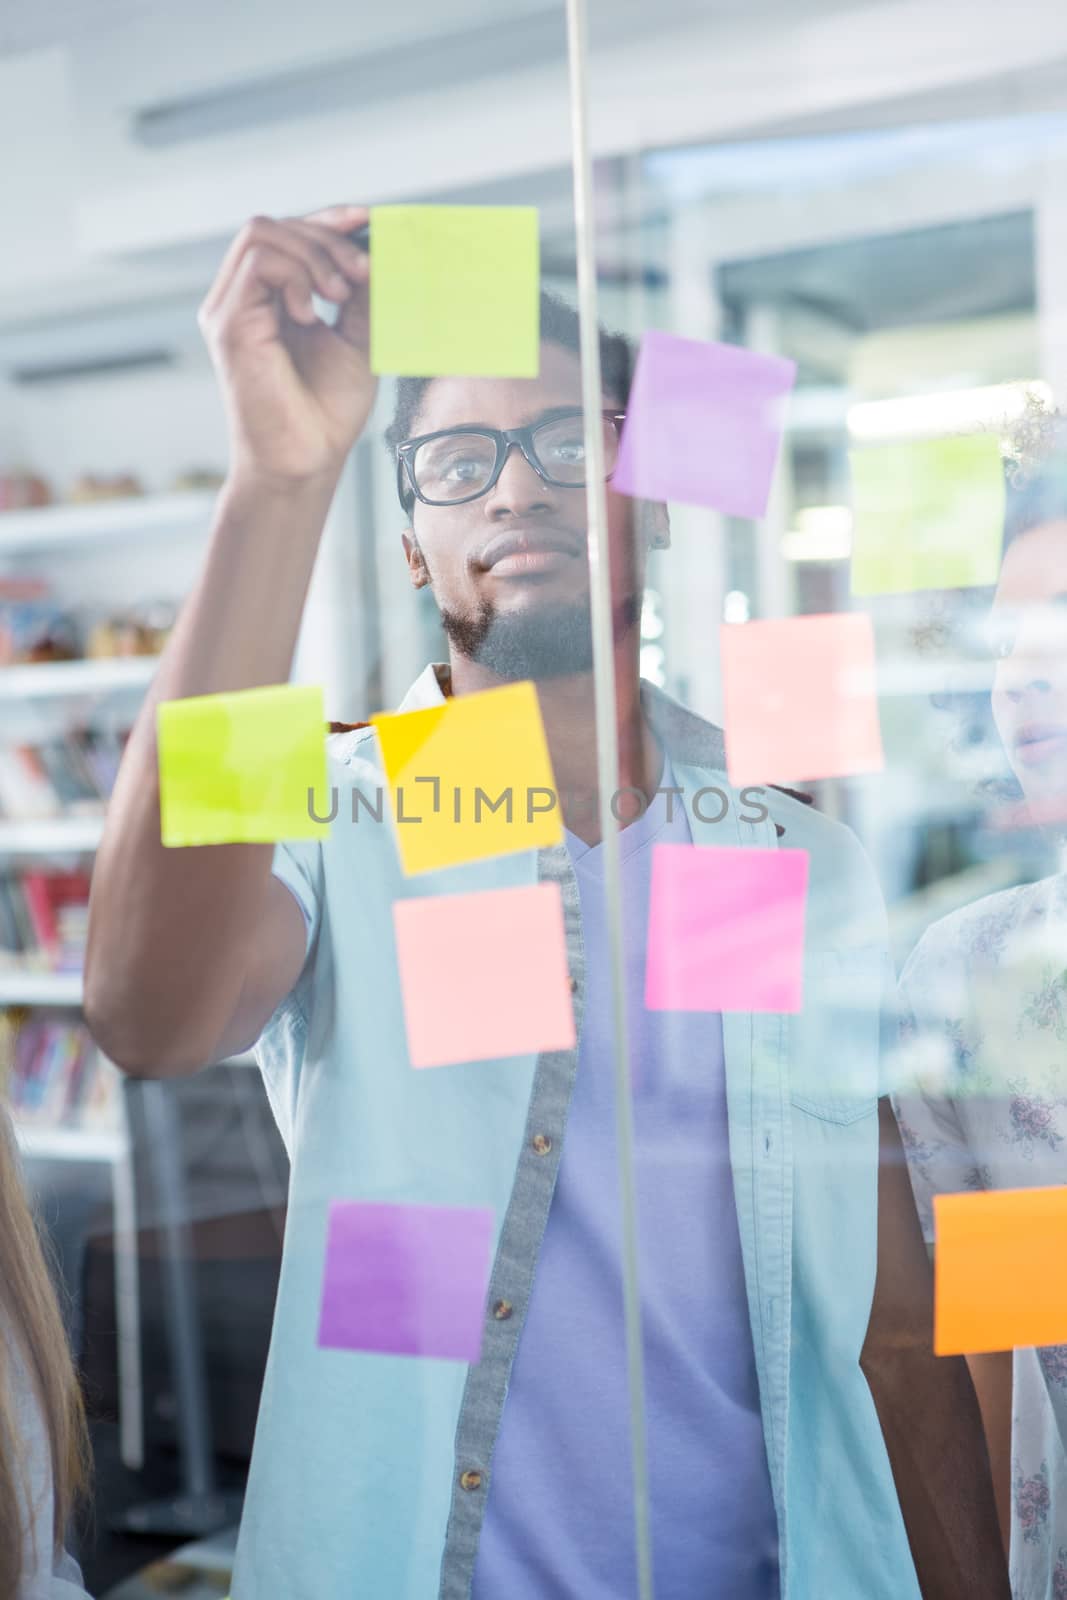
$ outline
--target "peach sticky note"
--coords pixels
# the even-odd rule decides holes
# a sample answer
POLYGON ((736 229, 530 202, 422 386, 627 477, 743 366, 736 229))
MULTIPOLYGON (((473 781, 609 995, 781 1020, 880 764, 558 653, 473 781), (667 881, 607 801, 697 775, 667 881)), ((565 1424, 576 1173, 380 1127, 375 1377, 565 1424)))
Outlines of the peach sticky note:
POLYGON ((493 1214, 487 1209, 370 1202, 338 1201, 330 1209, 318 1342, 320 1347, 477 1362, 480 1356, 490 1264, 493 1214))
POLYGON ((566 956, 562 902, 558 884, 543 884, 396 901, 393 908, 399 970, 411 1066, 421 1068, 573 1047, 575 1032, 566 956))
POLYGON ((885 766, 876 697, 874 636, 870 618, 862 612, 726 624, 720 630, 726 753, 729 776, 733 784, 785 783, 879 771, 885 766))
POLYGON ((157 708, 157 739, 160 785, 161 835, 163 846, 192 846, 236 842, 261 842, 324 837, 330 825, 313 819, 328 816, 326 733, 322 689, 318 686, 279 685, 161 702, 157 708))
POLYGON ((937 1355, 967 1354, 1067 1343, 1067 1186, 937 1195, 934 1199, 935 1247, 935 1311, 934 1350, 937 1355))
POLYGON ((990 432, 864 447, 850 453, 853 488, 854 525, 851 570, 852 593, 860 595, 995 584, 1001 556, 1005 502, 1005 478, 998 437, 990 432))
POLYGON ((392 802, 396 836, 403 869, 407 875, 448 867, 464 862, 561 843, 562 829, 558 797, 534 683, 527 681, 456 698, 426 709, 374 717, 392 802))
POLYGON ((470 205, 389 205, 370 208, 370 355, 372 372, 406 375, 479 375, 532 378, 538 375, 540 350, 539 257, 538 213, 535 207, 470 205))
POLYGON ((654 846, 648 924, 645 1004, 651 1010, 793 1012, 801 1010, 804 930, 809 859, 806 850, 662 844, 654 846))

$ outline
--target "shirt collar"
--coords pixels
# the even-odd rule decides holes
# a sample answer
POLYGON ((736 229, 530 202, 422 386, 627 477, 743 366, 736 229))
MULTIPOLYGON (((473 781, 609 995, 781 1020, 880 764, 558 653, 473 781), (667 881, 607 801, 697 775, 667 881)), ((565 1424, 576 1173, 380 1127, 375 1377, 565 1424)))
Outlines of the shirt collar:
MULTIPOLYGON (((726 769, 722 730, 695 714, 649 681, 641 679, 642 706, 654 732, 673 762, 683 765, 696 765, 721 771, 726 769)), ((448 663, 430 663, 414 682, 398 708, 400 712, 427 708, 444 702, 450 690, 451 672, 448 663)))
POLYGON ((451 670, 447 663, 430 663, 410 687, 397 709, 398 713, 428 708, 434 705, 444 703, 446 696, 450 691, 451 670))

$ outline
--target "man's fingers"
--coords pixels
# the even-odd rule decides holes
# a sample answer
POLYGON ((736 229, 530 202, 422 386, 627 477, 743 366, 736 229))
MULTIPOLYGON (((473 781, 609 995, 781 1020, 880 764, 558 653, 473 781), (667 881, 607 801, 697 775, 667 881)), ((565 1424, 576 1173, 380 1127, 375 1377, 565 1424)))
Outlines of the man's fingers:
POLYGON ((227 325, 242 311, 248 311, 280 297, 287 312, 296 322, 307 325, 317 320, 311 298, 315 282, 305 263, 271 246, 255 245, 246 252, 234 276, 229 293, 224 302, 208 315, 208 322, 217 316, 223 336, 227 325))
POLYGON ((308 214, 303 220, 314 223, 322 224, 342 232, 349 232, 367 223, 370 217, 370 209, 364 206, 342 204, 324 208, 308 214))
POLYGON ((286 219, 286 225, 328 255, 335 267, 351 285, 365 284, 369 279, 369 256, 342 233, 321 223, 301 218, 286 219))
POLYGON ((250 254, 261 258, 264 251, 282 253, 303 265, 310 276, 316 291, 325 298, 340 301, 349 295, 351 284, 332 254, 313 231, 266 217, 255 217, 241 229, 225 258, 214 283, 202 306, 202 316, 211 318, 223 302, 250 254))

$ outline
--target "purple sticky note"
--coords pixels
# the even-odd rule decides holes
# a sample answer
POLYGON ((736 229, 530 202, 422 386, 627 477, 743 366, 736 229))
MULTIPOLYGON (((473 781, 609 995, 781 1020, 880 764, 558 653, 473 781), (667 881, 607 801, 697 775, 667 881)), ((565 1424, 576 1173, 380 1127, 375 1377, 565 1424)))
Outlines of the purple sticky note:
POLYGON ((807 850, 663 844, 654 846, 648 928, 645 1004, 652 1010, 794 1012, 801 1010, 805 910, 809 860, 807 850))
POLYGON ((480 1356, 490 1262, 493 1216, 491 1210, 372 1202, 334 1202, 330 1208, 318 1344, 323 1347, 440 1358, 476 1363, 480 1356))
POLYGON ((766 512, 774 469, 781 441, 784 401, 796 378, 796 364, 788 359, 755 353, 738 346, 688 339, 653 330, 642 338, 611 487, 630 496, 709 507, 729 515, 760 519, 766 512))

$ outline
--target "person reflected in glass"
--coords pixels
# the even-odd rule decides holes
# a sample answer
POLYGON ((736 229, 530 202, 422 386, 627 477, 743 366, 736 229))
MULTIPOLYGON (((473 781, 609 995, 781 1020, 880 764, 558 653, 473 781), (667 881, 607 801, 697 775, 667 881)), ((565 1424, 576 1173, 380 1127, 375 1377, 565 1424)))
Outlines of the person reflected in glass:
MULTIPOLYGON (((900 985, 902 1047, 915 1084, 894 1100, 924 1234, 934 1244, 933 1198, 938 1194, 1065 1184, 1067 1177, 1067 876, 1063 868, 1067 828, 1067 418, 1031 417, 1007 479, 1007 508, 1002 562, 984 633, 994 661, 990 706, 993 722, 1022 799, 1015 818, 1038 824, 1060 856, 1059 869, 1050 876, 999 891, 952 913, 929 928, 905 964, 900 985)), ((1067 1345, 968 1357, 982 1407, 1004 1542, 1009 1549, 1016 1600, 1063 1600, 1067 1595, 1067 1350, 1067 1345)))

